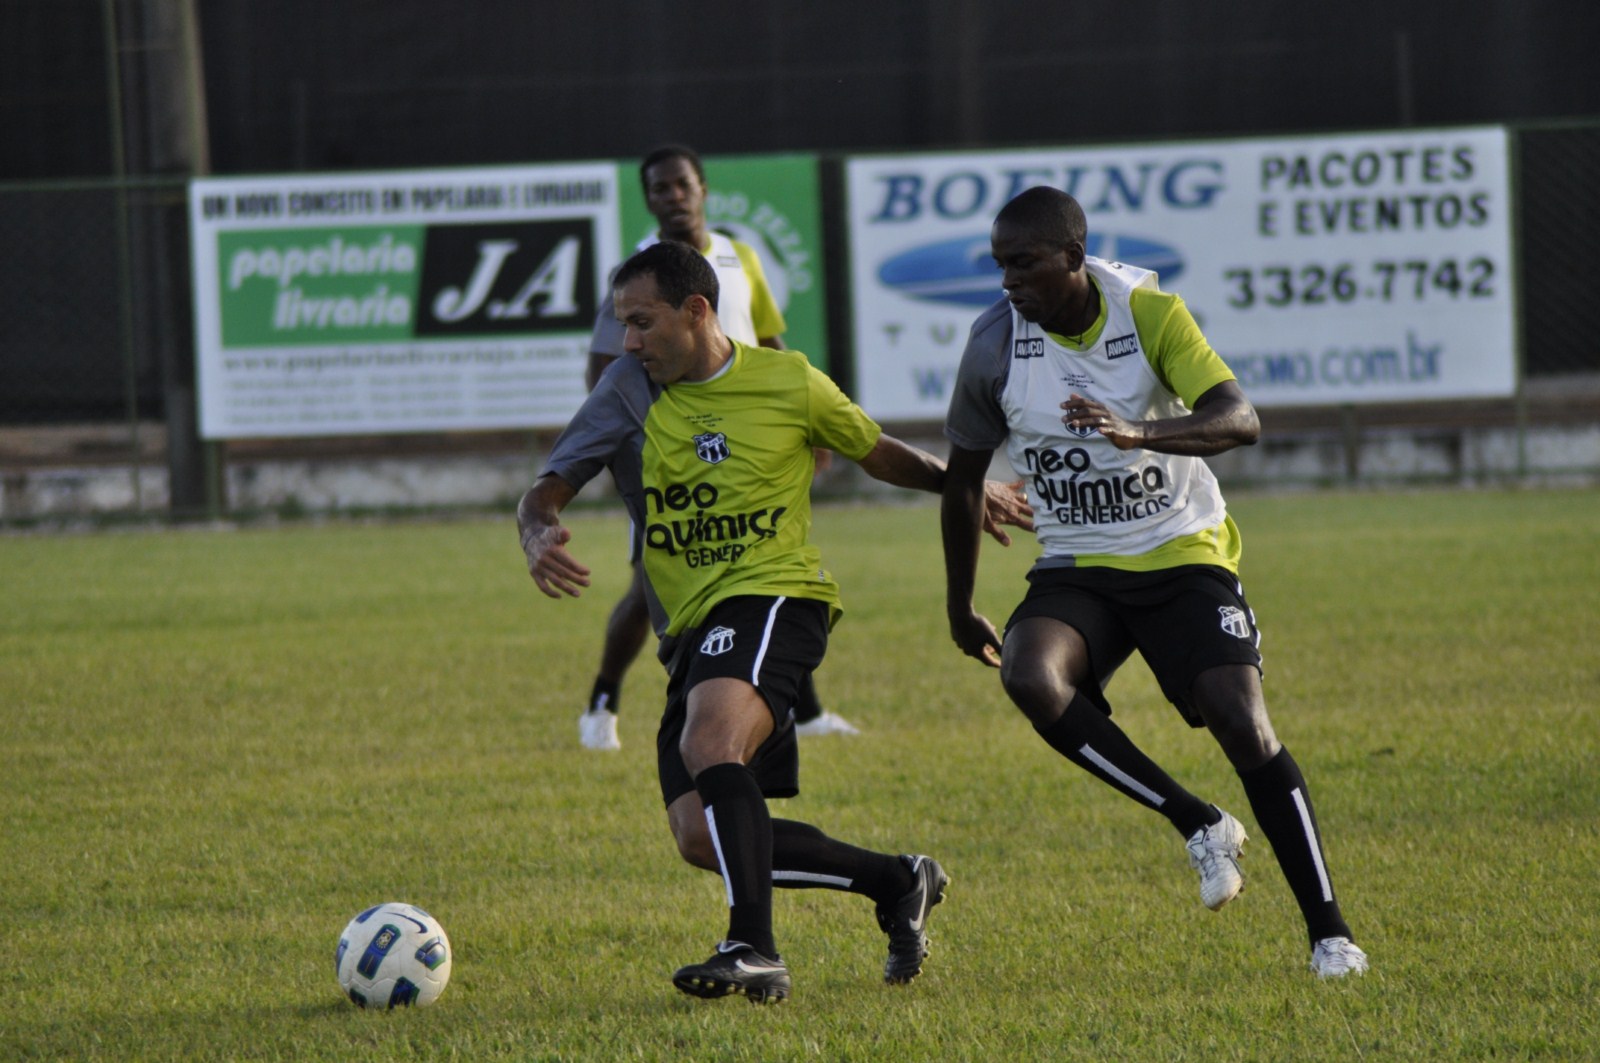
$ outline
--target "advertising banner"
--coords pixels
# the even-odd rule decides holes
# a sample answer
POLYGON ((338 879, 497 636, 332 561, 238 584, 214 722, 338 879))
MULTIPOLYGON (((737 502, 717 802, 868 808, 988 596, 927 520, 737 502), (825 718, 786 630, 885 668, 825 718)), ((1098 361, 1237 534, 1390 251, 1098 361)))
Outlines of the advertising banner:
MULTIPOLYGON (((786 321, 785 346, 804 352, 818 368, 828 369, 827 325, 817 159, 807 154, 757 157, 704 157, 708 190, 706 213, 709 226, 753 247, 759 255, 765 275, 786 321)), ((619 165, 625 256, 656 230, 656 223, 646 209, 637 164, 619 165)))
POLYGON ((1073 193, 1088 214, 1088 253, 1159 271, 1162 289, 1179 293, 1256 405, 1315 405, 1504 396, 1514 393, 1514 300, 1507 137, 1500 128, 1009 152, 861 157, 847 163, 857 378, 855 397, 871 415, 887 420, 942 419, 968 330, 976 316, 1003 294, 988 242, 997 210, 1024 188, 1047 184, 1073 193))
POLYGON ((564 425, 584 398, 584 367, 598 297, 619 247, 615 164, 598 164, 212 179, 191 181, 190 200, 201 435, 209 439, 557 427, 564 425))

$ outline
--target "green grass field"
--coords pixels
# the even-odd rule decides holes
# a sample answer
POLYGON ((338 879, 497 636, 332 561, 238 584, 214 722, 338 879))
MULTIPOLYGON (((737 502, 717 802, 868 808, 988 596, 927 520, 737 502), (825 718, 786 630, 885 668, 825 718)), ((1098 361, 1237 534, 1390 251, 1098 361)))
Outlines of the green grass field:
MULTIPOLYGON (((597 568, 597 587, 580 601, 550 602, 527 579, 511 520, 0 537, 0 767, 5 785, 0 830, 0 1059, 647 1059, 854 1060, 1594 1058, 1600 1047, 1600 508, 1591 492, 1244 495, 1232 503, 1246 538, 1244 580, 1264 629, 1269 705, 1317 796, 1334 882, 1374 970, 1364 979, 1322 984, 1309 974, 1299 915, 1263 840, 1247 849, 1245 894, 1217 915, 1201 908, 1181 842, 1165 823, 1051 754, 1004 698, 995 674, 960 656, 946 635, 935 507, 821 508, 815 534, 845 588, 848 611, 817 680, 824 700, 866 729, 863 737, 804 740, 804 795, 779 807, 859 845, 936 854, 954 878, 924 977, 908 988, 881 985, 883 938, 864 899, 826 891, 778 892, 775 930, 795 977, 795 997, 778 1010, 686 998, 669 985, 672 968, 703 956, 725 927, 720 882, 677 861, 659 804, 652 742, 663 675, 647 658, 625 686, 620 755, 580 751, 574 721, 595 665, 602 622, 624 579, 624 522, 608 512, 573 513, 574 551, 597 568), (432 1009, 362 1013, 341 997, 332 969, 337 933, 358 909, 387 899, 419 903, 441 919, 455 946, 453 982, 432 1009)), ((1237 780, 1208 736, 1184 727, 1136 661, 1110 687, 1120 723, 1179 779, 1256 827, 1237 780)), ((985 550, 980 605, 999 624, 1019 595, 1033 543, 985 550)))

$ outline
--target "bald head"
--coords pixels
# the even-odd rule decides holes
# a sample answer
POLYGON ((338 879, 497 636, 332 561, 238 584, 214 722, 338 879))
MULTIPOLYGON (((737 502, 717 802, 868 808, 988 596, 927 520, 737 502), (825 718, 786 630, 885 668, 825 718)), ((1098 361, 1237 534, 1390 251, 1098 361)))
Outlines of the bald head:
POLYGON ((1023 191, 1005 205, 994 219, 996 227, 1003 225, 1026 234, 1034 241, 1057 248, 1064 248, 1073 243, 1084 244, 1087 239, 1086 217, 1078 201, 1065 191, 1045 186, 1036 186, 1023 191))

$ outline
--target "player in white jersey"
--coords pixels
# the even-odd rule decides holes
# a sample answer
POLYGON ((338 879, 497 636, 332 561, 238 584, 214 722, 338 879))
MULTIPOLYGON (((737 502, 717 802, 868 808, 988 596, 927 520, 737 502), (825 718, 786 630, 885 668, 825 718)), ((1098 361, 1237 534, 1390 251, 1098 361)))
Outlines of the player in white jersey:
MULTIPOLYGON (((709 229, 705 213, 707 189, 702 161, 692 148, 673 144, 655 148, 641 161, 640 174, 647 208, 658 223, 658 231, 636 245, 639 251, 661 240, 679 241, 699 250, 712 266, 720 284, 718 315, 726 335, 740 342, 782 350, 785 323, 754 248, 709 229)), ((650 629, 640 561, 640 547, 635 534, 629 558, 635 564, 628 589, 609 614, 600 661, 588 701, 579 719, 580 742, 589 749, 620 749, 617 722, 623 676, 642 649, 650 629)), ((591 390, 608 364, 624 355, 624 332, 608 291, 599 308, 590 349, 587 382, 591 390)), ((855 734, 858 730, 845 718, 822 707, 809 673, 797 691, 794 710, 797 733, 804 735, 855 734)))
POLYGON ((1036 186, 1001 209, 990 237, 1006 295, 973 324, 945 426, 951 446, 942 512, 951 635, 965 653, 1001 670, 1003 687, 1049 746, 1125 795, 1165 816, 1185 839, 1191 864, 1200 874, 1202 902, 1215 911, 1237 895, 1243 883, 1237 863, 1247 834, 1238 820, 1187 791, 1145 755, 1111 719, 1104 688, 1121 662, 1137 649, 1190 726, 1209 728, 1233 766, 1306 921, 1313 971, 1324 978, 1363 973, 1368 968, 1335 899, 1308 790, 1296 762, 1275 736, 1262 693, 1258 629, 1237 578, 1240 537, 1203 457, 1255 442, 1260 428, 1255 411, 1178 296, 1159 292, 1154 273, 1086 256, 1087 227, 1080 204, 1061 190, 1036 186), (1007 625, 1004 641, 972 605, 984 480, 994 450, 1002 445, 1027 486, 1043 555, 1029 574, 1029 590, 1007 625))

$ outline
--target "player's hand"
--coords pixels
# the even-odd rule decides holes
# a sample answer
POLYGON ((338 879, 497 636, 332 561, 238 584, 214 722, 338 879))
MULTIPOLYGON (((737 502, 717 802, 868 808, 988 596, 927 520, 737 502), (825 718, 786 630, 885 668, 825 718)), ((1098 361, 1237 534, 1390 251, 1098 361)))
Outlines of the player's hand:
POLYGON ((1114 412, 1102 403, 1073 392, 1069 399, 1060 405, 1063 412, 1062 421, 1067 427, 1081 430, 1086 429, 1098 432, 1120 450, 1126 450, 1142 446, 1144 441, 1144 428, 1142 422, 1130 422, 1114 412))
POLYGON ((564 594, 573 597, 580 597, 581 589, 590 586, 590 570, 576 561, 567 550, 565 545, 571 538, 570 530, 560 525, 542 525, 524 528, 521 539, 530 574, 541 591, 548 597, 559 598, 564 594))
POLYGON ((1021 480, 1005 483, 988 479, 985 484, 985 510, 982 529, 1003 546, 1012 544, 1009 535, 1003 530, 1002 525, 1011 525, 1030 532, 1034 531, 1033 510, 1027 499, 1021 480))
POLYGON ((952 612, 950 616, 951 636, 963 653, 993 668, 1000 668, 1001 641, 992 624, 982 615, 968 608, 964 613, 952 612))

